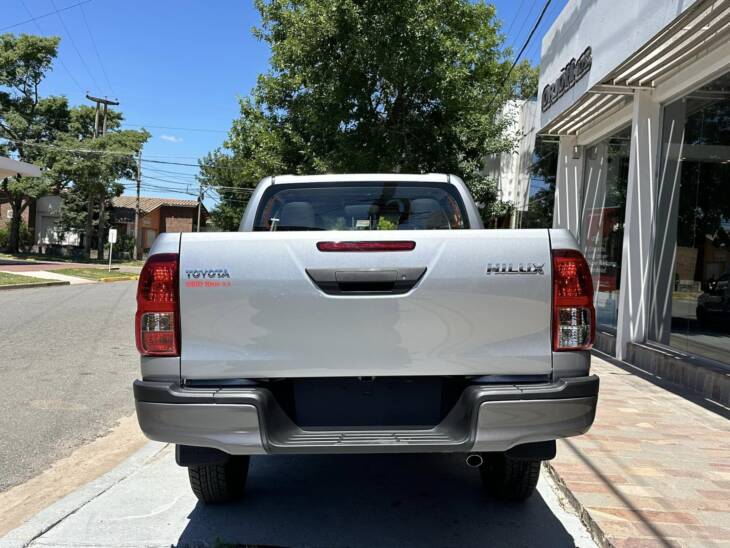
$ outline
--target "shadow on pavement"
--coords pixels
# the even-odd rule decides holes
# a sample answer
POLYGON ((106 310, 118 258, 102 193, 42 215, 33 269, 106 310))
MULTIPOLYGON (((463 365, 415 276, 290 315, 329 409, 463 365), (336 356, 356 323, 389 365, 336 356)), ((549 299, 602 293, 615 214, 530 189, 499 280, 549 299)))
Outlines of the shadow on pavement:
POLYGON ((239 544, 273 546, 309 545, 322 546, 574 546, 573 539, 538 493, 524 504, 507 504, 483 496, 478 472, 464 465, 463 455, 415 454, 396 455, 284 456, 254 457, 251 462, 246 498, 240 503, 224 506, 205 506, 198 503, 188 517, 189 521, 176 546, 220 545, 225 546, 239 544))

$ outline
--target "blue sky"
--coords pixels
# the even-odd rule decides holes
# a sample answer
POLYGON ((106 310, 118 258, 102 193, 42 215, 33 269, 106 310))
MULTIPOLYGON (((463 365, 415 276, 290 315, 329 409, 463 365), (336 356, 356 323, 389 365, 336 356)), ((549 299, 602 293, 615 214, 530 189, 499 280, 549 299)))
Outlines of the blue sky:
MULTIPOLYGON (((146 127, 153 135, 143 151, 144 157, 153 160, 195 164, 198 158, 221 144, 238 110, 237 98, 246 95, 255 84, 257 75, 267 69, 268 53, 266 46, 253 38, 249 29, 258 23, 258 14, 251 2, 243 0, 147 0, 91 0, 81 5, 63 10, 83 0, 2 0, 0 31, 62 36, 58 60, 43 86, 42 93, 67 95, 71 104, 89 103, 84 97, 86 92, 117 98, 129 128, 146 127), (64 11, 17 26, 13 25, 57 10, 64 11)), ((184 198, 187 191, 195 193, 195 167, 145 163, 144 195, 164 195, 184 198), (153 186, 177 191, 154 191, 153 186)), ((510 46, 517 52, 526 38, 545 0, 496 0, 495 4, 510 46)), ((553 0, 524 56, 538 64, 542 36, 568 0, 553 0)), ((205 205, 211 207, 215 204, 208 198, 205 205)))

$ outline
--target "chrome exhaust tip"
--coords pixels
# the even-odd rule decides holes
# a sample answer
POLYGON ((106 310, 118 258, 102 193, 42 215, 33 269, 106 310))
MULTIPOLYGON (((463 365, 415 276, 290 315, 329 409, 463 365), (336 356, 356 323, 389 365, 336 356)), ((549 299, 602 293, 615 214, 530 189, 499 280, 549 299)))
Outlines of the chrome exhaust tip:
POLYGON ((480 454, 476 453, 472 453, 468 455, 465 460, 466 464, 470 467, 475 468, 479 468, 483 463, 483 458, 480 454))

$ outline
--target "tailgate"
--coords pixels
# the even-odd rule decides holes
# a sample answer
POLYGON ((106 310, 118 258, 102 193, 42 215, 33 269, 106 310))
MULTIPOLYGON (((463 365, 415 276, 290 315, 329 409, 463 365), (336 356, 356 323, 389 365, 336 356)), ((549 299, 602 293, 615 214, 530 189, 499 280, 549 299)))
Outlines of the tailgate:
POLYGON ((550 244, 547 230, 433 230, 421 231, 183 233, 180 247, 181 376, 190 379, 456 375, 543 375, 551 373, 551 307, 550 244), (317 248, 318 241, 415 241, 415 248, 409 251, 371 252, 323 252, 317 248), (531 265, 521 273, 487 273, 489 264, 531 265), (533 264, 543 265, 544 274, 531 272, 533 264))

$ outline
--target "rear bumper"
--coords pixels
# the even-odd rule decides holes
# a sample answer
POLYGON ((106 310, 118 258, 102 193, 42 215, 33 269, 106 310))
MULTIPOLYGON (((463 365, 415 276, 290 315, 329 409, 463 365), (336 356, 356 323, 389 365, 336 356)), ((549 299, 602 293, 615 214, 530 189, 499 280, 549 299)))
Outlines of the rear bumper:
POLYGON ((266 388, 188 388, 169 382, 135 381, 134 388, 137 415, 141 429, 150 439, 184 445, 216 448, 230 454, 300 453, 451 452, 484 451, 504 451, 521 444, 551 440, 582 434, 590 428, 595 416, 599 383, 597 376, 560 379, 552 383, 516 385, 469 386, 440 425, 429 429, 411 429, 303 430, 289 419, 266 388))

